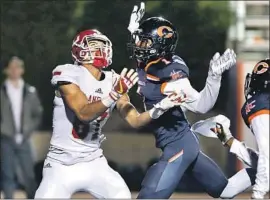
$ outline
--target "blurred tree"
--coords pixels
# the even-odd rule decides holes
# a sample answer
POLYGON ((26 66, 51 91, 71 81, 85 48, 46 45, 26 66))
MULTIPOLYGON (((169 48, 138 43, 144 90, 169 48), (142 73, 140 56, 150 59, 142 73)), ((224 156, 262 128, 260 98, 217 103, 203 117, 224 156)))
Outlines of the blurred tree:
POLYGON ((27 82, 36 86, 41 97, 45 110, 43 128, 51 129, 52 113, 53 91, 52 87, 50 85, 51 71, 56 65, 70 61, 70 52, 71 38, 67 33, 71 24, 71 16, 73 16, 73 11, 76 7, 73 1, 66 2, 52 1, 6 1, 1 3, 1 61, 5 64, 11 56, 16 55, 25 60, 26 70, 25 78, 27 82))

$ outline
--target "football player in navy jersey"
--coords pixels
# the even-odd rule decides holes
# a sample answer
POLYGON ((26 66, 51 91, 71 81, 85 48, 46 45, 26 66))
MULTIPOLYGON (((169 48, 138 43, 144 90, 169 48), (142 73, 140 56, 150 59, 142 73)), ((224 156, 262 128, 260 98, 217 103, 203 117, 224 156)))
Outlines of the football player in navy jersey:
POLYGON ((253 70, 252 74, 247 74, 246 79, 245 87, 245 91, 246 101, 241 111, 244 120, 246 124, 252 131, 255 136, 257 143, 259 151, 259 155, 257 171, 255 183, 253 190, 252 198, 258 199, 259 198, 263 198, 266 193, 269 192, 269 133, 270 129, 269 125, 270 121, 269 117, 270 115, 270 58, 259 61, 255 66, 253 70))
POLYGON ((198 93, 191 85, 189 81, 189 70, 183 59, 174 54, 178 38, 177 32, 174 26, 166 19, 159 17, 153 17, 139 23, 144 13, 144 5, 142 2, 140 9, 135 5, 132 13, 128 29, 131 33, 131 40, 128 45, 132 53, 131 57, 135 59, 137 63, 137 70, 139 75, 138 92, 144 97, 145 110, 153 109, 160 100, 173 93, 185 93, 186 97, 186 101, 180 106, 170 109, 159 118, 152 121, 149 125, 153 131, 156 141, 156 146, 162 150, 162 154, 158 162, 150 167, 142 183, 142 187, 138 196, 139 199, 164 198, 169 198, 177 186, 184 173, 194 177, 204 188, 207 193, 213 197, 231 198, 248 188, 254 179, 255 170, 249 169, 243 169, 231 178, 227 179, 221 170, 211 159, 201 152, 198 139, 190 129, 190 126, 183 111, 187 109, 197 113, 206 113, 213 107, 217 99, 221 83, 222 73, 236 64, 236 56, 233 50, 227 49, 222 56, 217 52, 210 62, 208 75, 204 89, 198 93))
POLYGON ((258 148, 258 153, 257 153, 246 147, 241 143, 234 138, 228 129, 227 130, 223 129, 223 125, 219 123, 220 128, 217 128, 218 132, 217 133, 222 137, 219 137, 222 142, 226 146, 230 147, 230 151, 235 154, 243 160, 247 164, 251 163, 257 167, 257 172, 255 182, 253 189, 252 198, 257 199, 263 199, 267 192, 269 192, 269 136, 270 126, 269 128, 270 120, 270 59, 268 58, 258 62, 255 66, 251 74, 249 73, 247 74, 245 84, 245 93, 246 101, 243 106, 241 110, 242 117, 247 126, 248 126, 254 135, 255 136, 258 148))

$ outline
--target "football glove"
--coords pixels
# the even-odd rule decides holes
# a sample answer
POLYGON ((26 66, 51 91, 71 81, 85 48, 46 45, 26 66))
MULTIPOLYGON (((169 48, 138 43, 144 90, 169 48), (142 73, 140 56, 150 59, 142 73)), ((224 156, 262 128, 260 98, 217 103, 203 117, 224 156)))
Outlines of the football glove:
POLYGON ((138 79, 138 73, 133 69, 128 70, 127 68, 124 68, 119 76, 114 70, 112 70, 113 76, 113 86, 111 91, 109 94, 109 96, 103 99, 102 98, 102 103, 107 107, 109 107, 115 102, 123 95, 126 93, 137 83, 138 79))
POLYGON ((182 103, 186 101, 186 96, 182 91, 179 93, 174 93, 168 96, 162 100, 158 103, 153 106, 155 107, 150 110, 149 111, 150 116, 152 119, 156 119, 158 118, 165 112, 171 108, 175 106, 180 106, 181 104, 182 103))
POLYGON ((128 30, 129 30, 131 34, 135 32, 134 31, 138 29, 139 27, 140 20, 143 18, 145 11, 145 6, 144 2, 141 2, 139 10, 138 11, 138 7, 136 4, 134 7, 130 17, 130 21, 129 23, 128 30))
POLYGON ((222 124, 218 123, 216 123, 216 127, 215 128, 211 128, 211 132, 212 130, 217 136, 224 146, 225 145, 226 145, 227 142, 232 138, 233 138, 233 137, 230 131, 229 127, 225 127, 225 129, 222 124))
POLYGON ((115 82, 114 80, 113 88, 111 93, 115 96, 117 97, 117 99, 119 98, 126 93, 137 83, 138 79, 138 73, 133 69, 128 70, 127 68, 124 68, 121 73, 120 76, 117 74, 112 70, 114 75, 116 78, 115 82))
POLYGON ((209 73, 207 73, 211 76, 221 76, 224 71, 228 70, 232 67, 236 65, 236 55, 234 51, 230 49, 227 49, 224 53, 224 54, 220 56, 221 55, 217 52, 213 57, 210 62, 209 73))

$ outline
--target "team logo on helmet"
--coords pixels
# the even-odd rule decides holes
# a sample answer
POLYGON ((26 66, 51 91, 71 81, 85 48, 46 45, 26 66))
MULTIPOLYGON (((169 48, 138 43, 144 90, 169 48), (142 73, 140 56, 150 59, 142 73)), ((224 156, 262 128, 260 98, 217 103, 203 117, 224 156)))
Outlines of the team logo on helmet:
POLYGON ((165 38, 169 38, 173 36, 173 29, 171 27, 167 26, 160 26, 157 30, 157 34, 161 37, 165 38))
POLYGON ((253 73, 257 74, 261 74, 266 72, 267 71, 269 67, 268 63, 264 62, 259 62, 254 68, 253 73))

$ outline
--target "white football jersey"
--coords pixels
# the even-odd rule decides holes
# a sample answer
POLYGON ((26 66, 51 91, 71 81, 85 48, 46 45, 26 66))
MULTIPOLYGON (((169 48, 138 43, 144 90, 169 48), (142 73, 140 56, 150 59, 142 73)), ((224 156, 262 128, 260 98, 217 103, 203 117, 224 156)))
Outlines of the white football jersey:
MULTIPOLYGON (((54 99, 53 122, 53 134, 50 143, 49 153, 48 153, 47 157, 65 164, 72 164, 83 161, 88 161, 96 158, 102 156, 102 151, 100 148, 101 143, 105 138, 101 131, 102 128, 108 119, 115 105, 115 104, 109 108, 99 117, 89 123, 84 123, 78 120, 74 112, 66 104, 58 91, 56 90, 54 99)), ((105 77, 103 80, 97 81, 85 67, 71 64, 58 65, 53 71, 53 76, 51 82, 55 87, 59 81, 70 82, 77 85, 88 98, 90 103, 100 100, 105 97, 107 97, 112 89, 113 83, 113 73, 110 71, 104 71, 105 77)))

